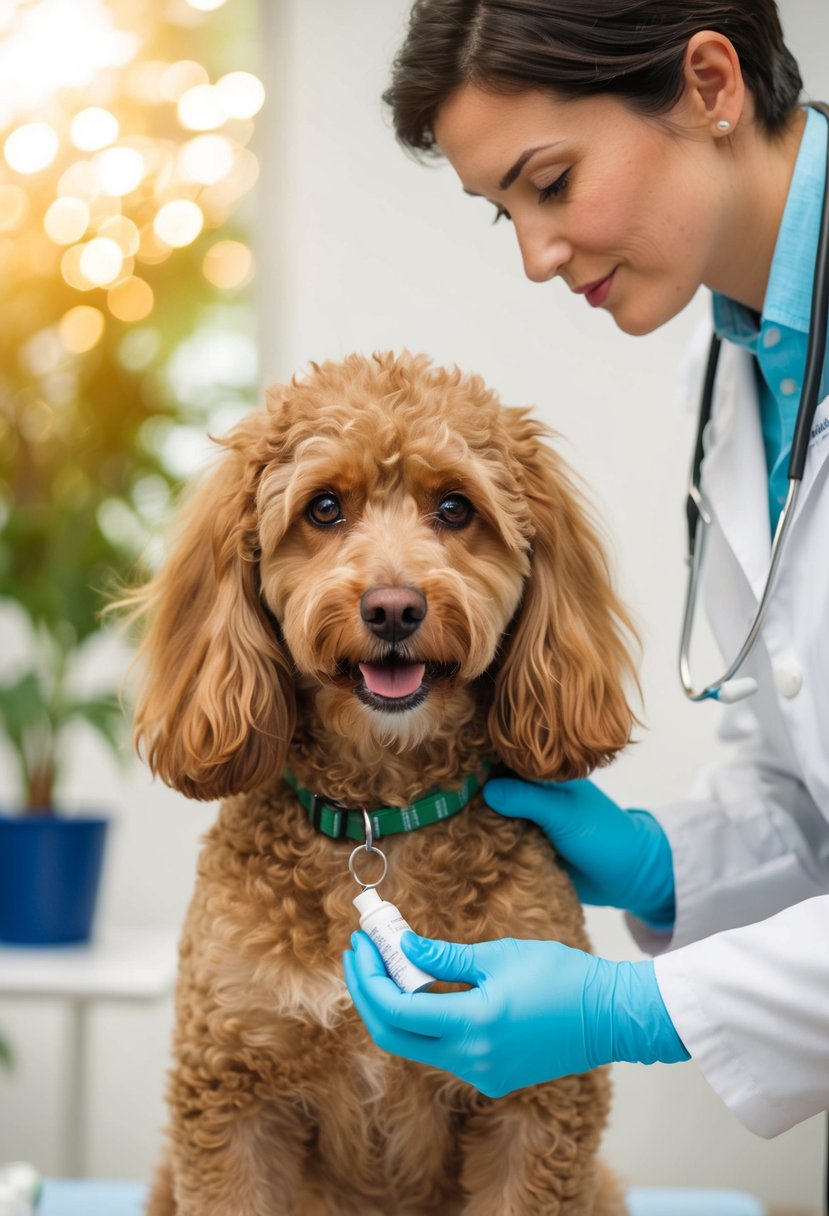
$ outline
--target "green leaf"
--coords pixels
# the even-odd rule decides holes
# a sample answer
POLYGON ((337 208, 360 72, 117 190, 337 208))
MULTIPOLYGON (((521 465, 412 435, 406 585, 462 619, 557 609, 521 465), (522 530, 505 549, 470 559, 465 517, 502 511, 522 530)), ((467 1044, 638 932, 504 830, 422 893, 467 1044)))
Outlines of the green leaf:
POLYGON ((48 706, 40 680, 33 672, 27 672, 12 684, 0 685, 0 719, 8 736, 16 748, 21 749, 25 733, 33 727, 41 727, 49 722, 50 715, 48 706))
POLYGON ((118 758, 122 758, 125 726, 125 718, 120 705, 115 697, 102 696, 85 699, 69 701, 63 708, 61 714, 62 719, 67 722, 71 719, 82 719, 100 735, 118 758))

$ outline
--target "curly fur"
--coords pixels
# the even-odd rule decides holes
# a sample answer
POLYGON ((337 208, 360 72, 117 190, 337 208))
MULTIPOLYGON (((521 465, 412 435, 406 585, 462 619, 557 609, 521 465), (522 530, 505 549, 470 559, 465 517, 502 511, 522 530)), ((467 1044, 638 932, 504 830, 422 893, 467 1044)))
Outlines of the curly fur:
MULTIPOLYGON (((131 608, 144 624, 143 679, 135 732, 154 772, 192 798, 226 798, 201 852, 197 884, 182 936, 173 1068, 169 1080, 169 1148, 150 1199, 150 1216, 452 1216, 618 1216, 625 1206, 595 1157, 609 1102, 608 1077, 600 1070, 490 1100, 451 1076, 382 1054, 372 1044, 344 989, 340 959, 355 925, 347 844, 320 836, 280 776, 286 760, 305 786, 354 806, 406 805, 434 786, 453 788, 491 756, 526 778, 556 780, 582 776, 610 759, 630 738, 628 620, 612 589, 600 542, 565 466, 527 410, 504 407, 477 377, 435 367, 426 358, 391 354, 324 364, 281 389, 225 438, 222 460, 191 495, 170 559, 151 584, 131 596, 131 608), (421 705, 392 714, 357 697, 356 663, 379 661, 387 649, 360 618, 363 592, 386 586, 419 588, 429 608, 420 628, 396 649, 412 661, 436 664, 421 705), (436 509, 448 493, 463 493, 476 507, 470 526, 454 531, 442 525, 436 509), (319 529, 305 515, 310 500, 325 490, 343 504, 343 524, 319 529)), ((439 825, 383 841, 390 868, 383 890, 423 935, 477 941, 512 935, 588 946, 579 901, 536 826, 496 816, 477 797, 464 812, 439 825)))

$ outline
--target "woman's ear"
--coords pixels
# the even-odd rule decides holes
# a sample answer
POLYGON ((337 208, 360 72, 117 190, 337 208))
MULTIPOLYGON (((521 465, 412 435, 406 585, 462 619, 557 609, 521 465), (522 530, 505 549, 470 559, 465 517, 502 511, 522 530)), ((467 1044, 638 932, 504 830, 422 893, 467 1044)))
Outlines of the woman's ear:
POLYGON ((521 487, 532 523, 531 566, 521 606, 505 638, 503 656, 496 673, 495 695, 489 718, 489 734, 504 761, 522 777, 540 780, 563 780, 586 776, 594 767, 606 764, 629 740, 635 719, 627 701, 625 683, 636 686, 635 669, 627 645, 635 637, 628 615, 613 590, 602 546, 561 458, 541 439, 544 429, 518 409, 508 413, 513 450, 521 467, 521 487))
POLYGON ((745 101, 745 87, 739 57, 732 43, 725 35, 709 30, 702 30, 693 35, 686 48, 683 70, 685 85, 683 100, 690 106, 694 119, 701 125, 710 129, 715 138, 734 131, 742 113, 745 101), (718 128, 717 123, 727 122, 727 127, 718 128))
POLYGON ((280 774, 296 717, 290 664, 259 591, 256 493, 263 466, 274 455, 266 437, 271 415, 264 411, 251 415, 223 441, 226 449, 217 468, 194 489, 183 511, 183 526, 163 569, 149 585, 126 599, 125 605, 146 630, 139 653, 144 671, 135 717, 135 737, 153 772, 191 798, 210 799, 255 788, 280 774))

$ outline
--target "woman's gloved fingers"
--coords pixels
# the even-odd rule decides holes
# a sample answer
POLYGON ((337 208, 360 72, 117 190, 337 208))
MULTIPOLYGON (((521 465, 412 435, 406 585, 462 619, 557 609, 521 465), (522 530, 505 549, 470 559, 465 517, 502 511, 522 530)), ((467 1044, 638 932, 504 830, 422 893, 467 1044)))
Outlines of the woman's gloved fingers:
POLYGON ((568 820, 572 815, 572 795, 589 783, 584 780, 547 784, 537 784, 509 778, 497 778, 486 782, 483 791, 485 800, 490 807, 505 816, 531 819, 544 828, 549 820, 556 822, 561 818, 561 828, 566 829, 568 820))
MULTIPOLYGON (((367 1022, 363 1009, 370 1010, 372 1036, 379 1042, 372 1028, 378 1025, 407 1034, 425 1039, 441 1039, 450 1036, 455 1028, 465 1026, 468 1019, 467 998, 474 993, 403 993, 388 976, 379 953, 365 933, 357 932, 352 936, 353 954, 343 956, 348 962, 346 981, 356 1007, 367 1022)), ((428 1062, 434 1062, 432 1055, 427 1061, 423 1054, 416 1054, 410 1050, 402 1054, 428 1062)))
POLYGON ((541 785, 510 779, 488 781, 483 790, 486 801, 499 813, 534 820, 548 836, 568 871, 583 903, 622 907, 654 926, 671 928, 675 915, 673 861, 670 842, 659 822, 645 810, 623 810, 588 779, 557 784, 541 785))
POLYGON ((355 965, 355 952, 346 951, 343 956, 343 963, 347 985, 355 1007, 375 1044, 383 1050, 398 1056, 437 1067, 443 1067, 438 1060, 439 1050, 439 1041, 428 1037, 403 1031, 391 1025, 379 1014, 366 996, 355 965))
POLYGON ((539 785, 511 779, 498 779, 487 782, 483 791, 486 802, 495 810, 507 816, 530 819, 539 825, 559 852, 562 860, 570 870, 583 871, 589 877, 596 860, 608 843, 605 834, 619 828, 625 813, 586 779, 548 785, 539 785))
POLYGON ((411 961, 437 979, 453 982, 460 982, 476 985, 485 977, 477 963, 477 947, 470 945, 459 944, 421 937, 410 930, 402 935, 401 945, 404 952, 411 961))
POLYGON ((356 1008, 376 1045, 386 1051, 454 1075, 476 1086, 484 1093, 494 1097, 505 1091, 491 1075, 492 1066, 486 1055, 474 1043, 459 1047, 468 1038, 470 1013, 480 1022, 481 1011, 469 1009, 469 999, 478 998, 478 991, 447 994, 402 994, 385 973, 379 954, 363 933, 355 933, 352 939, 354 949, 342 955, 346 982, 356 1008), (424 1032, 424 1026, 440 1033, 434 1036, 424 1032))

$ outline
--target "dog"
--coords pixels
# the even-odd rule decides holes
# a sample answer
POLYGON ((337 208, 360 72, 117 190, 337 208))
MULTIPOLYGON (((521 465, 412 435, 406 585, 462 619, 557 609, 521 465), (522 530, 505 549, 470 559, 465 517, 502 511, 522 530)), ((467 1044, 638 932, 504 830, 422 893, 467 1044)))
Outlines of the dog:
MULTIPOLYGON (((634 720, 626 693, 633 675, 630 620, 612 588, 603 549, 569 471, 528 409, 503 406, 481 379, 404 352, 312 365, 223 438, 221 458, 191 494, 168 560, 131 605, 144 627, 135 738, 154 773, 192 799, 224 799, 200 854, 197 882, 181 938, 167 1148, 150 1196, 149 1216, 553 1216, 619 1216, 625 1203, 596 1155, 610 1100, 606 1070, 568 1077, 491 1100, 451 1075, 384 1054, 371 1041, 344 987, 341 957, 358 922, 348 861, 355 842, 321 830, 320 807, 345 823, 348 809, 407 808, 432 790, 478 789, 492 763, 530 780, 577 778, 606 763, 628 742, 634 720)), ((462 811, 416 830, 380 837, 389 870, 380 890, 422 935, 473 942, 509 936, 552 939, 589 949, 579 902, 546 837, 530 822, 499 817, 476 792, 462 811)))

